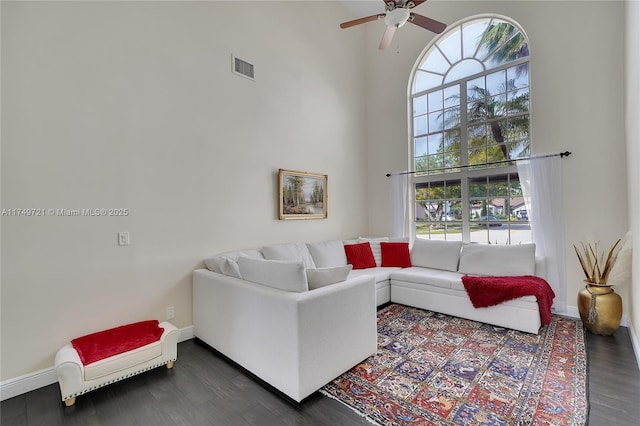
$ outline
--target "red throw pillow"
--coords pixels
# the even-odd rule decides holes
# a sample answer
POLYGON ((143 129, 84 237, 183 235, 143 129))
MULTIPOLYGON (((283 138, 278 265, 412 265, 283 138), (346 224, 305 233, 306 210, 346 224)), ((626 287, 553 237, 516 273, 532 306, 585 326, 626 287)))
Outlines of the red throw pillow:
POLYGON ((408 242, 381 242, 382 262, 382 267, 410 267, 412 266, 411 262, 408 242))
POLYGON ((344 247, 348 263, 353 265, 353 269, 365 269, 375 267, 377 266, 369 242, 345 245, 344 247))

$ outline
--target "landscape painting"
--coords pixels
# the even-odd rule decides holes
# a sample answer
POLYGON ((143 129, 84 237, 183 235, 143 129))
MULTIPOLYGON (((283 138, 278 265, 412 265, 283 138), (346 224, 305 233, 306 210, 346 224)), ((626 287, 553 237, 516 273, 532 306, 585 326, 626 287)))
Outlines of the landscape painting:
POLYGON ((318 174, 279 169, 278 177, 279 183, 279 219, 314 219, 327 218, 327 175, 318 174))

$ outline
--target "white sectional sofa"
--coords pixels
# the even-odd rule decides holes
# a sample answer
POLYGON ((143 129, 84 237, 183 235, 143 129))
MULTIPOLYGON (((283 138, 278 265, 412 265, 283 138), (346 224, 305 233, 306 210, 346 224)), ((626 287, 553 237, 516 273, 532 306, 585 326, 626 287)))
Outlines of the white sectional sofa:
POLYGON ((385 266, 381 243, 388 242, 388 238, 361 238, 357 240, 280 244, 222 253, 204 261, 207 268, 193 271, 193 319, 195 336, 288 396, 298 402, 376 351, 376 307, 388 302, 399 303, 500 326, 537 334, 541 325, 537 301, 534 296, 526 296, 486 308, 473 308, 461 281, 463 274, 490 275, 544 275, 544 261, 535 257, 535 246, 531 244, 503 246, 417 239, 409 252, 411 267, 385 266), (368 243, 376 265, 365 269, 353 269, 348 262, 345 245, 368 243))

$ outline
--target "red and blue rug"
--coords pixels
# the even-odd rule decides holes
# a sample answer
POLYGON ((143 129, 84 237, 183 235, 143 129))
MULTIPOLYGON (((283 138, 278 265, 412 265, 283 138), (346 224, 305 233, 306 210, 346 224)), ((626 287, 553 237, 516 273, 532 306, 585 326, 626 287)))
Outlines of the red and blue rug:
POLYGON ((378 312, 378 352, 324 387, 322 393, 345 403, 374 422, 383 425, 586 425, 588 409, 585 341, 582 322, 554 315, 550 324, 542 328, 538 336, 419 309, 393 304, 378 312))

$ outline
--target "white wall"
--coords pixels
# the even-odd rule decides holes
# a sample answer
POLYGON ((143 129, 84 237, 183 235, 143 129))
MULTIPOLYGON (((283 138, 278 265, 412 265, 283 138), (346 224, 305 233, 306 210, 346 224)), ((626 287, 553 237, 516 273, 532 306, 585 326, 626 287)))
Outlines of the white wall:
POLYGON ((166 306, 175 306, 175 326, 191 326, 191 271, 207 256, 220 251, 278 242, 309 241, 356 236, 367 231, 366 160, 363 65, 364 30, 341 31, 337 24, 352 17, 338 2, 2 2, 2 208, 80 209, 85 208, 128 208, 128 217, 2 217, 1 381, 52 366, 55 352, 72 337, 129 322, 149 318, 164 319, 166 306), (277 221, 277 168, 328 174, 328 220, 277 221), (256 64, 256 83, 231 74, 231 53, 256 64), (121 248, 117 245, 117 231, 130 231, 132 245, 121 248))
MULTIPOLYGON (((495 13, 512 18, 523 27, 529 39, 531 53, 532 153, 547 153, 568 150, 574 154, 563 161, 567 296, 567 303, 575 309, 577 292, 583 285, 583 276, 570 244, 592 237, 600 240, 603 246, 607 246, 626 233, 628 226, 623 63, 624 59, 624 3, 620 1, 511 1, 486 2, 482 1, 437 1, 420 5, 419 12, 446 23, 452 23, 476 14, 495 13)), ((379 191, 388 189, 386 171, 406 170, 408 145, 407 124, 407 85, 412 66, 434 35, 409 23, 398 30, 399 42, 394 40, 390 48, 380 53, 377 48, 385 23, 375 22, 367 26, 367 50, 369 150, 368 164, 369 182, 369 199, 374 200, 370 222, 370 234, 385 234, 388 228, 388 195, 379 191)), ((624 311, 629 312, 629 286, 617 288, 624 300, 624 311)))
POLYGON ((636 357, 640 365, 640 315, 640 173, 639 169, 640 161, 640 116, 640 83, 638 77, 640 73, 640 2, 636 0, 628 0, 625 5, 625 26, 626 30, 625 45, 625 71, 626 127, 627 161, 629 185, 628 189, 629 197, 629 212, 630 224, 634 237, 632 285, 630 296, 632 301, 629 311, 631 329, 633 333, 636 357))

